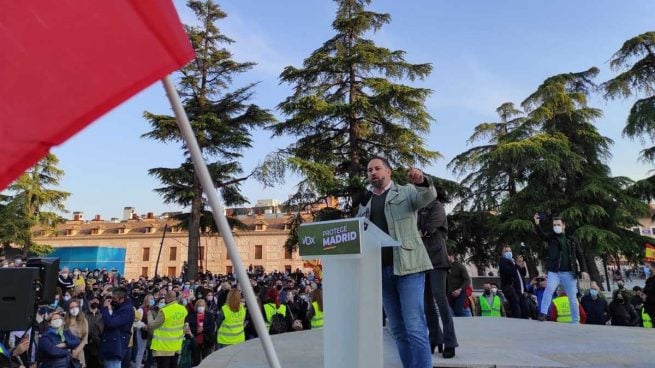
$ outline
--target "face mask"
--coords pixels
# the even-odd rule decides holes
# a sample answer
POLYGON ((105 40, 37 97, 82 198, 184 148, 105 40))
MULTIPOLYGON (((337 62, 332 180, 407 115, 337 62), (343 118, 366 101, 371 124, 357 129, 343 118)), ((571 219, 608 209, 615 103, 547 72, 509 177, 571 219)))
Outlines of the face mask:
POLYGON ((497 293, 498 289, 496 288, 491 288, 491 292, 495 294, 497 293))
POLYGON ((74 271, 74 276, 79 276, 80 274, 80 273, 76 271, 75 273, 74 271))
POLYGON ((205 307, 201 306, 197 308, 197 312, 200 314, 204 314, 205 310, 205 307))
POLYGON ((560 225, 556 225, 552 227, 554 228, 553 229, 554 233, 559 234, 561 234, 563 231, 562 227, 560 225))
POLYGON ((112 308, 115 309, 119 306, 119 302, 115 300, 112 300, 111 303, 112 308))
POLYGON ((188 301, 186 300, 188 299, 182 299, 181 301, 182 305, 186 305, 188 301))
POLYGON ((278 291, 282 290, 283 286, 282 288, 282 285, 277 285, 276 288, 278 291))
POLYGON ((18 266, 22 265, 22 260, 18 259, 15 260, 15 265, 18 266))
POLYGON ((621 298, 622 299, 617 299, 617 301, 619 304, 623 304, 624 302, 625 301, 621 298))
POLYGON ((590 289, 589 292, 591 297, 595 299, 598 295, 598 291, 594 289, 590 289))
POLYGON ((162 302, 158 304, 158 306, 160 309, 165 307, 166 305, 166 303, 164 302, 162 302))
POLYGON ((152 299, 149 301, 149 306, 152 307, 155 305, 155 301, 156 300, 152 299))
POLYGON ((79 314, 80 309, 78 308, 74 308, 70 309, 70 314, 75 317, 76 316, 79 314))
POLYGON ((64 278, 68 278, 69 274, 67 273, 62 273, 62 277, 64 278))
POLYGON ((511 251, 504 253, 504 257, 509 260, 512 260, 513 259, 513 255, 511 251))
POLYGON ((94 302, 90 304, 90 308, 93 309, 97 309, 99 307, 99 303, 95 302, 94 302))
POLYGON ((57 319, 50 322, 50 326, 56 329, 57 329, 61 328, 63 324, 63 320, 61 319, 57 319))
POLYGON ((71 298, 71 296, 67 295, 65 296, 64 297, 64 301, 69 301, 71 298))
POLYGON ((624 285, 623 284, 619 284, 618 287, 619 289, 623 289, 624 287, 624 285))
POLYGON ((489 295, 491 292, 491 290, 489 289, 485 289, 484 292, 484 294, 489 295))
POLYGON ((41 323, 45 318, 45 315, 38 314, 37 313, 36 318, 37 323, 41 323))

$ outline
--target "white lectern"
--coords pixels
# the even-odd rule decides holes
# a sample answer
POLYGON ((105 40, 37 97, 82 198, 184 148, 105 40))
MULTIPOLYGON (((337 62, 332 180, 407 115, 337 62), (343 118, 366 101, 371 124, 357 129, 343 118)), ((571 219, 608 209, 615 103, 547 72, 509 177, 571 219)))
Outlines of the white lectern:
POLYGON ((324 319, 323 337, 324 353, 324 368, 383 367, 382 297, 381 276, 381 246, 399 246, 400 244, 382 231, 367 219, 357 218, 301 224, 299 231, 299 252, 302 259, 321 259, 323 266, 323 297, 324 319))

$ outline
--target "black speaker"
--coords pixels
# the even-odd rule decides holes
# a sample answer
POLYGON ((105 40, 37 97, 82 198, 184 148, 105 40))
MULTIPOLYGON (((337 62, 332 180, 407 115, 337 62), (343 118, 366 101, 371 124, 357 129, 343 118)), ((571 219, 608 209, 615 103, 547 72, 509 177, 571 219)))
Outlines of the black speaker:
POLYGON ((41 282, 41 286, 40 291, 36 294, 40 305, 53 303, 56 292, 58 276, 59 276, 59 266, 60 262, 59 258, 29 258, 26 263, 26 267, 31 268, 38 268, 39 272, 39 278, 41 282))
POLYGON ((34 317, 36 296, 35 285, 39 279, 39 270, 35 268, 0 268, 0 303, 0 331, 7 331, 24 330, 31 324, 34 317))

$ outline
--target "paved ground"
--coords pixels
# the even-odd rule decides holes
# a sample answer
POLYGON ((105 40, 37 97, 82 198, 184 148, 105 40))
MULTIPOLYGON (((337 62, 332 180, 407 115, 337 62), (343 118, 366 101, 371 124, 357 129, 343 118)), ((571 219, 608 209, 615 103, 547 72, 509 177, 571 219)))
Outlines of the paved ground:
MULTIPOLYGON (((524 320, 484 318, 456 318, 455 323, 460 346, 454 359, 446 360, 435 354, 433 362, 436 367, 655 367, 655 329, 651 329, 605 326, 575 325, 524 320)), ((320 329, 272 336, 282 367, 302 368, 306 367, 319 368, 323 366, 322 335, 320 329)), ((223 349, 211 355, 202 362, 200 368, 253 368, 268 367, 262 348, 258 340, 252 340, 240 345, 223 349)), ((385 333, 384 346, 384 368, 401 367, 392 337, 385 333)))

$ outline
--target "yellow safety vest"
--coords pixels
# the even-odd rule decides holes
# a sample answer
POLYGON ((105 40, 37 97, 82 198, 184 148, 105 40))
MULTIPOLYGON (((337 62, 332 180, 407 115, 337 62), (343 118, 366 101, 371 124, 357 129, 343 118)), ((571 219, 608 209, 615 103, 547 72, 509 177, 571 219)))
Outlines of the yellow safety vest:
POLYGON ((312 305, 314 309, 314 315, 311 320, 311 328, 314 329, 323 328, 324 324, 323 317, 323 311, 319 310, 319 306, 317 302, 312 302, 312 305))
POLYGON ((160 313, 164 313, 164 323, 159 327, 153 331, 153 337, 151 347, 152 351, 173 352, 177 352, 181 350, 184 337, 184 325, 185 319, 188 313, 186 308, 175 301, 168 304, 160 310, 160 313))
POLYGON ((497 295, 494 296, 492 306, 490 307, 486 298, 484 295, 480 295, 479 300, 481 312, 481 317, 501 317, 501 298, 497 295))
POLYGON ((218 331, 217 342, 223 345, 232 345, 244 342, 245 340, 244 324, 246 316, 246 309, 240 305, 237 312, 232 311, 227 304, 224 304, 222 308, 223 315, 225 317, 218 331))
POLYGON ((568 296, 561 296, 554 299, 553 302, 557 311, 557 317, 556 322, 572 322, 572 318, 569 300, 568 296))
POLYGON ((653 328, 652 320, 649 314, 642 308, 642 315, 643 327, 646 328, 653 328))
POLYGON ((266 326, 267 330, 270 329, 270 322, 272 318, 272 316, 277 313, 276 312, 281 314, 281 315, 286 317, 286 305, 282 304, 281 304, 279 308, 276 309, 274 304, 273 303, 269 303, 264 305, 264 309, 266 314, 266 326))

